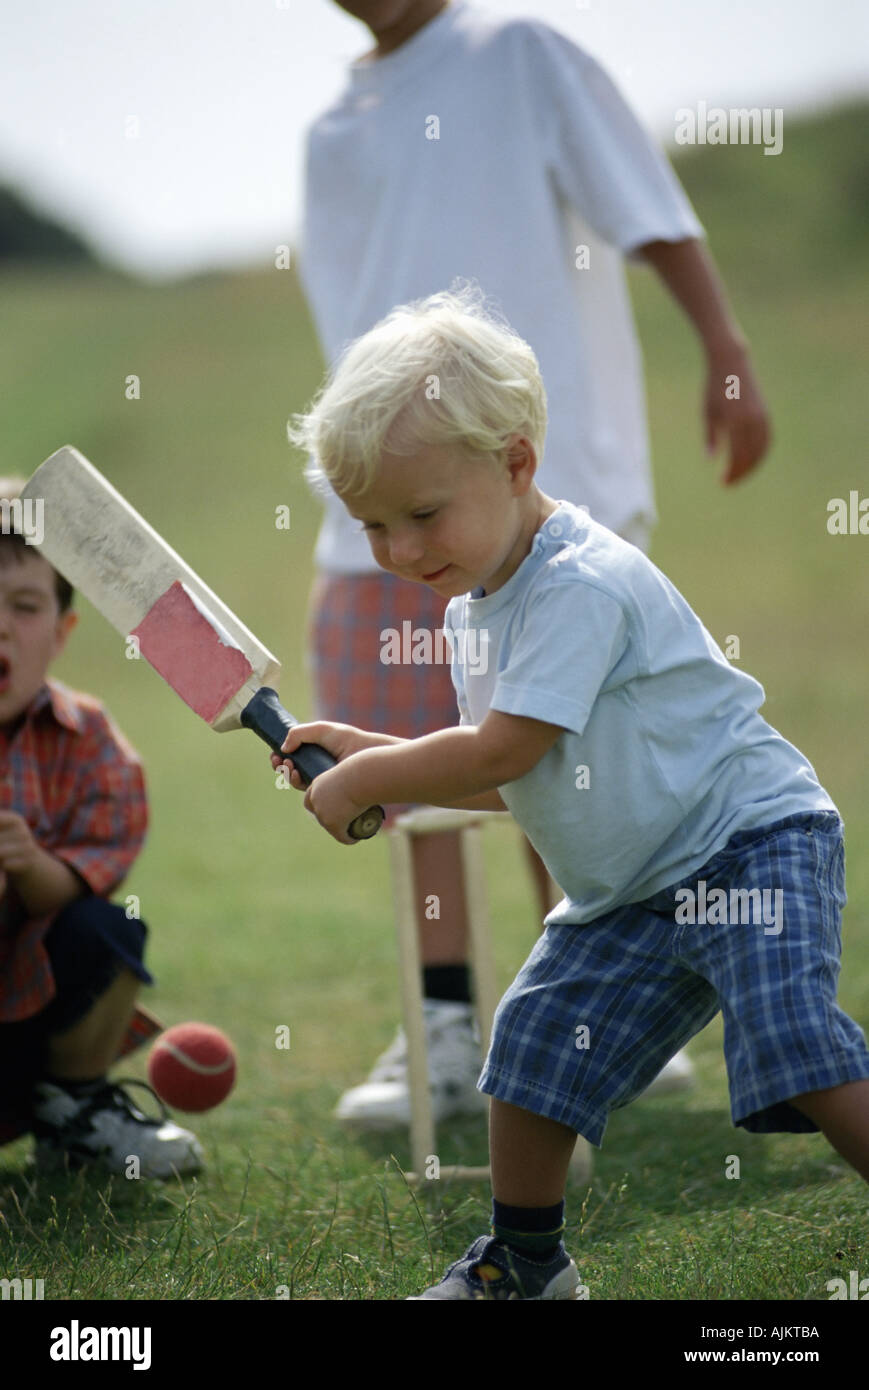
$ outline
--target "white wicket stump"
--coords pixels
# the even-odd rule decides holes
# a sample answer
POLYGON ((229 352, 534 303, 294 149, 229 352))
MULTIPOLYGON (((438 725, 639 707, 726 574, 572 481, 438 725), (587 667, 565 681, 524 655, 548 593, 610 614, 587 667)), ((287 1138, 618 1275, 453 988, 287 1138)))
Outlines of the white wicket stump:
MULTIPOLYGON (((488 820, 504 818, 498 812, 475 812, 428 807, 410 811, 397 818, 389 833, 405 1033, 407 1040, 411 1119, 410 1134, 413 1171, 405 1175, 409 1182, 425 1181, 428 1159, 435 1154, 435 1132, 429 1084, 423 1009, 422 979, 414 891, 412 844, 413 836, 459 831, 469 934, 470 961, 473 974, 482 1057, 487 1053, 498 995, 492 947, 482 841, 483 826, 488 820)), ((570 1171, 577 1182, 588 1181, 592 1171, 592 1150, 586 1140, 578 1136, 570 1171)), ((439 1179, 489 1180, 489 1166, 472 1167, 445 1164, 439 1168, 439 1179)))

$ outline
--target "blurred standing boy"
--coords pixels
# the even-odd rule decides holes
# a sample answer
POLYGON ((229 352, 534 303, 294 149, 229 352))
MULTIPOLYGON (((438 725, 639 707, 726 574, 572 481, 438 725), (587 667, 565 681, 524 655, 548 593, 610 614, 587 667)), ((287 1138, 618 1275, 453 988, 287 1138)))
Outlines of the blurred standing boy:
MULTIPOLYGON (((548 388, 551 428, 540 484, 549 495, 586 506, 592 517, 645 551, 655 519, 640 357, 624 275, 623 257, 652 264, 700 337, 708 369, 703 406, 707 447, 728 449, 724 483, 735 483, 760 463, 769 443, 769 424, 743 335, 727 305, 721 282, 701 242, 702 229, 668 163, 595 60, 541 21, 496 17, 461 0, 360 0, 339 6, 368 25, 376 48, 350 66, 346 90, 309 131, 301 272, 326 359, 332 365, 343 347, 399 304, 449 288, 457 278, 476 281, 536 351, 548 388), (736 376, 740 398, 725 398, 725 381, 736 376)), ((442 628, 445 604, 439 594, 377 570, 361 530, 331 494, 315 554, 318 571, 311 600, 311 645, 319 717, 414 738, 457 721, 447 666, 384 665, 383 646, 387 633, 442 628)), ((458 833, 415 837, 414 866, 435 1119, 477 1108, 478 1047, 474 1041, 458 833), (440 898, 440 920, 429 921, 423 909, 431 892, 440 898)), ((365 1082, 342 1097, 337 1116, 359 1127, 386 1127, 410 1121, 405 1044, 402 1031, 365 1082)), ((691 1063, 680 1053, 655 1083, 660 1091, 689 1081, 691 1063)), ((543 917, 552 904, 550 880, 540 859, 527 844, 543 917)))

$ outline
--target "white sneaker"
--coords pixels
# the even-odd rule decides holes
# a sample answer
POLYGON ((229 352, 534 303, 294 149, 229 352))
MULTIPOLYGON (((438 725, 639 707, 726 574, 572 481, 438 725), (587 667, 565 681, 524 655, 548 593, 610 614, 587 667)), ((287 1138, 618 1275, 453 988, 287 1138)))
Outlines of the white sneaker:
MULTIPOLYGON (((488 1099, 475 1089, 482 1067, 479 1038, 472 1005, 424 999, 424 1021, 433 1116, 435 1124, 454 1115, 483 1113, 488 1099)), ((409 1125, 411 1116, 408 1077, 407 1039, 400 1027, 394 1041, 377 1060, 366 1082, 344 1093, 335 1111, 335 1117, 349 1127, 365 1130, 383 1130, 409 1125)))
POLYGON ((34 1101, 34 1133, 37 1141, 34 1161, 41 1167, 79 1167, 88 1163, 96 1163, 112 1172, 126 1176, 130 1174, 130 1160, 134 1155, 139 1161, 137 1177, 166 1178, 197 1173, 202 1165, 203 1151, 195 1136, 172 1122, 161 1102, 145 1082, 129 1081, 122 1084, 108 1082, 92 1094, 77 1098, 61 1087, 44 1081, 36 1085, 34 1101), (124 1084, 141 1086, 153 1096, 162 1111, 159 1119, 148 1118, 132 1101, 123 1088, 124 1084))
POLYGON ((654 1080, 637 1099, 667 1095, 692 1088, 696 1083, 694 1064, 683 1050, 674 1055, 654 1080))

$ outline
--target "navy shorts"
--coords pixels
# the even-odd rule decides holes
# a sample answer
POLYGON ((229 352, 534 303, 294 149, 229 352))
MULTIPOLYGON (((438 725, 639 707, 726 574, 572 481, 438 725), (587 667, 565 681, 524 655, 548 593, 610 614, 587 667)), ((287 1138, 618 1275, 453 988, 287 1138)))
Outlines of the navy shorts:
POLYGON ((846 902, 842 824, 837 812, 795 815, 762 829, 738 833, 704 868, 642 902, 624 905, 586 924, 548 926, 500 1004, 479 1089, 497 1098, 569 1126, 599 1147, 610 1112, 631 1102, 650 1084, 669 1059, 721 1011, 733 1124, 758 1132, 817 1130, 817 1126, 787 1101, 796 1095, 869 1078, 869 1053, 862 1030, 835 1003, 841 951, 840 911, 846 902))
POLYGON ((131 970, 143 983, 152 984, 153 979, 142 963, 147 929, 143 921, 127 918, 124 908, 93 895, 76 899, 59 913, 44 939, 56 985, 56 995, 42 1011, 24 1020, 0 1024, 0 1130, 20 1126, 28 1129, 33 1087, 43 1074, 45 1045, 48 1036, 66 1031, 86 1015, 124 966, 131 970))

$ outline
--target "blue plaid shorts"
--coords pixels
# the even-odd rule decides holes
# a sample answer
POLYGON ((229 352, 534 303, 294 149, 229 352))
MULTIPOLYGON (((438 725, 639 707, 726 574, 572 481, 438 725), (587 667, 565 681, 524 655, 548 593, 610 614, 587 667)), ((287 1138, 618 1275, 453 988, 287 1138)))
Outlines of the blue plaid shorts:
POLYGON ((862 1030, 835 1003, 841 951, 840 915, 845 902, 843 828, 837 812, 797 814, 764 828, 737 833, 701 870, 644 901, 623 905, 586 924, 548 926, 499 1006, 479 1089, 499 1099, 570 1126, 600 1147, 610 1110, 627 1105, 649 1085, 670 1058, 721 1010, 733 1124, 758 1132, 817 1130, 817 1126, 787 1101, 795 1095, 869 1078, 869 1053, 862 1030))

